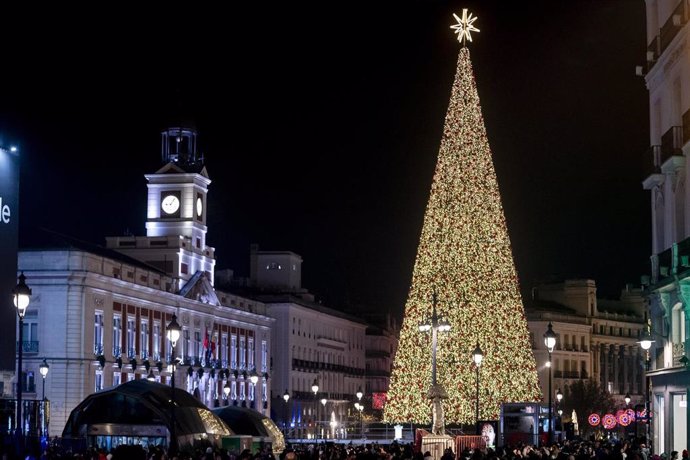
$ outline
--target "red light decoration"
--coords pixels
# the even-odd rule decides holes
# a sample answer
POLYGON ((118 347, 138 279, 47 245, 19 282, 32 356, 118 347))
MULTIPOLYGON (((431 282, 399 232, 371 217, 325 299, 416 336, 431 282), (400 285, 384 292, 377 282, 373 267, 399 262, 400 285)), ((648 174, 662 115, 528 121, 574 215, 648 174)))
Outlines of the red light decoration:
POLYGON ((601 420, 599 415, 595 413, 593 413, 589 415, 588 420, 589 424, 594 427, 594 426, 598 426, 601 420))
POLYGON ((626 427, 630 425, 632 421, 629 416, 626 412, 623 412, 618 418, 618 423, 622 426, 626 427))
POLYGON ((383 392, 379 392, 377 393, 373 393, 372 396, 372 408, 376 410, 380 410, 384 408, 387 400, 387 393, 383 392))
POLYGON ((632 409, 626 409, 625 412, 628 416, 629 417, 631 422, 635 421, 636 419, 636 414, 634 410, 632 409))
POLYGON ((616 427, 617 423, 616 417, 612 414, 605 414, 602 418, 602 426, 606 429, 610 430, 616 427))

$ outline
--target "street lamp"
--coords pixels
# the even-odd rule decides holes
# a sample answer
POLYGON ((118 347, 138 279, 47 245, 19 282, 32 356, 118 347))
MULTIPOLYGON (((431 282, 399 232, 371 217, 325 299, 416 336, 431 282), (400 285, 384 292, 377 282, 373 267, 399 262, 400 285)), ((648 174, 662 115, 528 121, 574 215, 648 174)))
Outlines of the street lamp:
POLYGON ((46 408, 45 385, 45 380, 47 375, 49 371, 49 366, 45 358, 44 358, 42 362, 39 366, 39 371, 42 377, 42 408, 43 416, 42 420, 43 428, 43 433, 44 437, 47 433, 48 427, 48 423, 46 417, 46 408))
POLYGON ((436 311, 437 297, 435 292, 432 297, 432 315, 430 319, 419 325, 419 332, 425 332, 432 331, 432 382, 427 396, 432 400, 432 434, 437 435, 443 435, 445 432, 445 424, 441 399, 447 398, 447 394, 441 383, 437 385, 437 340, 438 332, 448 332, 451 328, 450 324, 438 316, 436 311))
POLYGON ((314 394, 314 438, 318 440, 317 419, 318 406, 317 403, 317 395, 319 388, 318 382, 316 378, 315 378, 312 384, 311 389, 314 394))
POLYGON ((650 414, 649 401, 649 379, 648 375, 650 370, 650 353, 649 351, 654 341, 649 331, 645 331, 638 342, 640 346, 645 352, 645 370, 646 368, 645 380, 645 436, 650 448, 650 452, 653 453, 653 441, 650 436, 650 427, 649 418, 650 414))
POLYGON ((285 409, 284 430, 284 438, 287 439, 287 431, 289 415, 289 409, 288 402, 290 398, 290 394, 286 388, 285 392, 282 397, 285 403, 285 409))
POLYGON ((171 374, 171 425, 170 429, 171 439, 169 456, 172 458, 172 454, 176 453, 177 444, 175 430, 176 432, 175 395, 175 370, 176 366, 175 349, 176 344, 180 336, 181 328, 177 321, 177 317, 173 313, 170 323, 166 326, 167 337, 171 344, 171 363, 172 367, 171 374))
MULTIPOLYGON (((327 399, 324 397, 322 397, 320 401, 323 407, 322 415, 323 415, 325 421, 327 419, 326 410, 327 399)), ((324 443, 325 441, 326 436, 324 433, 324 443)))
POLYGON ((551 356, 556 344, 556 335, 553 330, 551 322, 549 322, 547 329, 544 335, 544 342, 548 352, 548 360, 547 367, 549 368, 548 391, 549 396, 548 407, 548 439, 549 445, 553 443, 552 404, 552 375, 551 356))
POLYGON ((358 401, 361 401, 361 399, 363 396, 363 392, 361 387, 359 387, 356 393, 356 397, 358 398, 358 401))
POLYGON ((226 401, 226 405, 229 405, 229 396, 231 389, 230 385, 228 381, 227 380, 222 390, 225 396, 226 401))
POLYGON ((631 399, 630 395, 626 393, 626 396, 625 394, 624 400, 626 404, 626 406, 628 406, 631 400, 631 399))
POLYGON ((47 375, 49 371, 49 366, 45 358, 39 366, 39 371, 42 377, 43 381, 42 396, 42 400, 45 401, 45 380, 47 375))
POLYGON ((25 314, 30 302, 30 297, 32 293, 31 289, 25 283, 26 278, 22 271, 18 278, 18 284, 13 288, 12 292, 14 304, 17 310, 19 322, 19 326, 17 382, 17 411, 16 418, 19 447, 19 457, 23 459, 23 433, 22 410, 22 392, 23 378, 22 374, 23 340, 23 322, 25 314))
POLYGON ((358 410, 359 414, 360 422, 360 438, 363 439, 363 422, 362 413, 364 406, 360 403, 358 402, 354 404, 355 409, 358 410))
POLYGON ((479 372, 482 361, 484 356, 482 351, 478 342, 475 349, 472 353, 473 360, 475 364, 476 372, 476 419, 475 417, 476 425, 476 434, 479 435, 480 434, 479 421, 479 372))

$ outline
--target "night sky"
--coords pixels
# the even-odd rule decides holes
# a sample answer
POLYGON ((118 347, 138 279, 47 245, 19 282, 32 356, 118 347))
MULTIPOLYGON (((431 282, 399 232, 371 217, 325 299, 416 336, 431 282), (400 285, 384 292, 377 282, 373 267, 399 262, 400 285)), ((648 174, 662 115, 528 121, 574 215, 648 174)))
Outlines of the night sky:
POLYGON ((182 118, 195 121, 211 180, 208 205, 208 243, 216 248, 217 266, 246 276, 250 243, 267 250, 290 250, 303 255, 303 284, 330 306, 403 312, 459 50, 451 25, 464 6, 479 17, 471 53, 523 293, 542 280, 576 277, 596 279, 601 295, 612 296, 647 272, 650 247, 649 196, 641 187, 644 153, 649 144, 647 91, 634 70, 645 58, 644 1, 494 1, 428 1, 407 3, 349 2, 316 6, 223 6, 222 10, 119 11, 89 12, 90 20, 44 17, 18 22, 2 31, 5 50, 0 105, 0 143, 19 145, 22 154, 20 246, 30 247, 40 240, 37 228, 45 227, 102 245, 106 235, 145 234, 146 175, 160 167, 160 130, 182 118))

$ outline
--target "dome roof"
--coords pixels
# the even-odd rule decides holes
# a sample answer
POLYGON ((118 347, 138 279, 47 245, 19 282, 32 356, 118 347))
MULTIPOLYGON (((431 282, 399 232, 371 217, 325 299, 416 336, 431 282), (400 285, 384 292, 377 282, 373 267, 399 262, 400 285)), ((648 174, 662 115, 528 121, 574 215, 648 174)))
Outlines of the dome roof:
MULTIPOLYGON (((114 426, 149 425, 164 425, 169 431, 172 421, 172 399, 173 391, 171 387, 144 379, 140 379, 124 383, 115 387, 89 395, 71 412, 63 432, 64 438, 81 438, 89 434, 89 426, 108 424, 114 426)), ((185 391, 176 388, 174 392, 175 400, 175 432, 180 444, 199 437, 220 439, 220 437, 234 434, 223 421, 198 400, 185 391)))

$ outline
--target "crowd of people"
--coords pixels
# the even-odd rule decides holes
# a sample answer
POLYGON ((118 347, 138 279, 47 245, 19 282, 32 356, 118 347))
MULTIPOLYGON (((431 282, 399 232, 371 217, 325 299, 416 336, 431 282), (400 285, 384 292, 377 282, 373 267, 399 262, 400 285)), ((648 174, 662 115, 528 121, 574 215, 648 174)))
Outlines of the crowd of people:
MULTIPOLYGON (((211 447, 200 449, 183 451, 171 456, 163 448, 153 447, 146 449, 141 446, 119 446, 109 453, 102 449, 91 448, 82 453, 75 453, 52 446, 47 449, 39 456, 28 455, 24 460, 74 459, 83 460, 690 460, 687 450, 651 455, 647 445, 630 441, 585 441, 579 440, 555 443, 549 446, 539 446, 522 443, 516 445, 493 448, 467 448, 457 454, 450 449, 446 449, 441 459, 433 458, 430 452, 423 452, 411 443, 397 443, 383 444, 371 443, 359 445, 340 443, 296 444, 290 445, 280 453, 273 453, 269 447, 253 452, 247 449, 237 452, 211 447)), ((10 455, 4 454, 0 460, 13 460, 10 455)))

